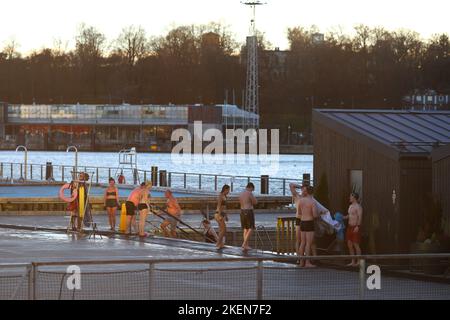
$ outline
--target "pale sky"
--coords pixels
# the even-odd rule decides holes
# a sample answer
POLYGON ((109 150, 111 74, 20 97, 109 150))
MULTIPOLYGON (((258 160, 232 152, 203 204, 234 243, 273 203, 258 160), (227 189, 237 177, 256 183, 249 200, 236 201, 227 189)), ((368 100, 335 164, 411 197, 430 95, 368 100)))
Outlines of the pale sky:
MULTIPOLYGON (((47 46, 52 48, 55 38, 68 42, 68 49, 73 48, 77 26, 83 22, 96 27, 106 35, 109 41, 115 39, 123 27, 130 25, 141 25, 149 35, 162 35, 174 26, 188 24, 200 24, 216 21, 230 26, 237 39, 243 42, 249 29, 250 10, 241 4, 239 0, 159 0, 0 0, 0 51, 9 39, 15 39, 20 45, 19 50, 24 53, 47 46)), ((402 28, 416 30, 425 39, 436 33, 450 33, 450 0, 376 0, 372 1, 356 0, 266 0, 267 4, 257 8, 257 28, 263 32, 274 47, 287 48, 286 32, 288 27, 317 25, 322 33, 340 25, 348 34, 356 24, 362 23, 372 26, 383 26, 390 30, 402 28)))

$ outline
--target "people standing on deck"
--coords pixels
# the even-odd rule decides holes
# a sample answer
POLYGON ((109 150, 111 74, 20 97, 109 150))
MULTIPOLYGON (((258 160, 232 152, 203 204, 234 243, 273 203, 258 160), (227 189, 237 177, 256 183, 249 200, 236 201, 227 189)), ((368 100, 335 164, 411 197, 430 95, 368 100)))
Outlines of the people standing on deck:
POLYGON ((228 222, 228 217, 226 211, 226 206, 227 196, 230 191, 230 185, 224 185, 218 197, 217 208, 214 217, 217 222, 219 226, 219 233, 217 242, 216 246, 218 250, 222 249, 225 245, 226 226, 226 222, 228 222))
POLYGON ((255 228, 255 224, 254 207, 257 203, 257 200, 253 194, 255 188, 253 183, 249 182, 247 185, 245 190, 240 194, 239 198, 241 210, 240 216, 242 229, 243 229, 243 238, 242 251, 248 251, 250 248, 248 244, 252 233, 255 228))
POLYGON ((142 237, 146 237, 147 235, 145 232, 146 218, 149 212, 150 206, 150 191, 152 187, 152 183, 149 181, 144 184, 144 188, 143 188, 138 206, 139 214, 139 236, 142 237))
MULTIPOLYGON (((317 206, 312 196, 313 192, 312 186, 301 186, 301 196, 297 196, 296 202, 297 208, 297 213, 300 213, 300 220, 297 220, 297 224, 299 225, 300 241, 300 245, 298 249, 298 256, 301 257, 305 255, 310 256, 312 252, 312 247, 314 239, 314 220, 318 215, 317 210, 317 206)), ((299 263, 300 267, 316 267, 308 260, 300 259, 299 263)), ((299 185, 293 185, 290 190, 294 189, 299 185)))
POLYGON ((119 176, 118 177, 118 183, 121 184, 125 184, 126 182, 125 177, 123 173, 123 171, 121 171, 119 176))
POLYGON ((165 196, 167 199, 167 209, 168 217, 164 220, 160 226, 165 236, 175 238, 177 237, 176 229, 179 218, 180 219, 182 212, 181 208, 178 203, 178 202, 169 188, 165 192, 165 196), (167 229, 170 225, 170 230, 167 229))
MULTIPOLYGON (((296 229, 296 249, 297 255, 299 255, 299 251, 301 239, 301 232, 300 228, 301 218, 301 212, 299 204, 299 199, 300 201, 301 196, 297 191, 297 189, 301 189, 302 187, 301 185, 293 183, 290 183, 289 185, 296 209, 296 219, 295 223, 296 229)), ((299 259, 298 264, 300 261, 299 259)))
POLYGON ((142 193, 146 188, 146 184, 144 181, 141 185, 133 190, 132 191, 128 197, 126 203, 125 202, 126 208, 126 234, 130 234, 133 227, 136 231, 138 229, 136 225, 136 211, 140 202, 142 193))
POLYGON ((111 231, 115 231, 116 219, 116 214, 117 208, 119 205, 119 196, 118 189, 115 184, 115 179, 111 177, 109 179, 109 184, 108 188, 106 188, 104 195, 104 205, 106 209, 108 216, 111 231))
MULTIPOLYGON (((360 246, 362 217, 363 211, 362 207, 359 203, 359 197, 358 193, 351 193, 349 201, 351 203, 348 210, 348 215, 343 218, 348 220, 348 226, 346 232, 346 236, 347 244, 349 251, 350 255, 361 255, 361 251, 360 246)), ((359 259, 352 259, 351 263, 347 266, 358 266, 359 259)))
POLYGON ((78 199, 78 186, 77 182, 71 180, 70 185, 70 193, 74 200, 67 205, 67 211, 70 211, 71 215, 71 223, 70 223, 72 231, 77 231, 78 229, 79 212, 78 199))

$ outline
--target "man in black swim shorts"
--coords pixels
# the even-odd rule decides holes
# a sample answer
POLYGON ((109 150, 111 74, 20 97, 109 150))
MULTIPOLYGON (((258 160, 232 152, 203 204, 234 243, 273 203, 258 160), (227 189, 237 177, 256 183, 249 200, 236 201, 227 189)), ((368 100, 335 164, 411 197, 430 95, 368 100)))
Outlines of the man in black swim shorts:
POLYGON ((255 188, 253 183, 249 182, 246 188, 240 195, 239 200, 240 200, 241 212, 240 218, 241 220, 241 224, 243 231, 243 236, 244 240, 242 246, 243 251, 246 251, 250 249, 248 245, 251 235, 255 227, 254 205, 258 203, 253 193, 255 188))

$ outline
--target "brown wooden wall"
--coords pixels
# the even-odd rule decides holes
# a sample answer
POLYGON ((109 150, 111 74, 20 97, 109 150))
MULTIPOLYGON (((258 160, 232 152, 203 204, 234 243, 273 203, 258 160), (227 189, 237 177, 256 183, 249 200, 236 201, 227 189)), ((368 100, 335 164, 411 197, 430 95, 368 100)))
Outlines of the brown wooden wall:
POLYGON ((392 199, 393 190, 400 196, 399 192, 400 186, 399 162, 374 151, 365 145, 348 138, 316 122, 313 122, 314 148, 314 172, 315 186, 319 182, 321 175, 326 172, 329 188, 330 206, 332 211, 347 211, 348 205, 347 198, 351 191, 349 177, 349 170, 363 170, 363 193, 362 204, 364 211, 363 222, 364 232, 368 241, 367 250, 371 252, 395 252, 394 243, 395 211, 392 199))
POLYGON ((432 188, 432 181, 431 158, 410 158, 400 160, 400 190, 399 194, 400 216, 399 240, 400 248, 407 250, 412 242, 416 240, 419 228, 424 223, 423 219, 424 211, 428 209, 427 200, 431 198, 432 188))
POLYGON ((434 162, 432 166, 433 176, 433 193, 437 196, 440 201, 443 211, 443 227, 447 234, 450 234, 450 156, 434 162))

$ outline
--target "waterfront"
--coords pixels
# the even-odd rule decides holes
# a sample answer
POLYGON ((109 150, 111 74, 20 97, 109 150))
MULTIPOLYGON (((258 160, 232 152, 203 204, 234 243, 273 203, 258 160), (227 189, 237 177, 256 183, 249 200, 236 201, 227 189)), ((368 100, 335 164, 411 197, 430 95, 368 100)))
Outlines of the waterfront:
MULTIPOLYGON (((138 169, 150 170, 152 166, 156 166, 161 170, 176 172, 211 174, 237 176, 259 176, 265 174, 270 174, 270 176, 289 179, 301 179, 302 173, 309 173, 312 177, 313 169, 313 155, 281 155, 277 156, 277 160, 278 164, 275 172, 273 166, 265 166, 264 163, 258 163, 255 158, 248 155, 239 155, 227 156, 225 160, 218 156, 209 156, 208 159, 218 161, 202 161, 202 155, 190 155, 191 161, 185 161, 181 167, 178 163, 172 162, 171 154, 165 153, 138 153, 137 162, 138 169)), ((78 152, 78 164, 80 167, 87 166, 95 167, 99 166, 108 167, 118 167, 118 153, 108 152, 78 152)), ((74 154, 65 152, 28 151, 28 163, 37 164, 44 164, 49 161, 56 165, 63 165, 72 166, 74 163, 74 154)), ((7 162, 22 163, 24 159, 24 152, 6 151, 0 151, 0 162, 7 162)))

